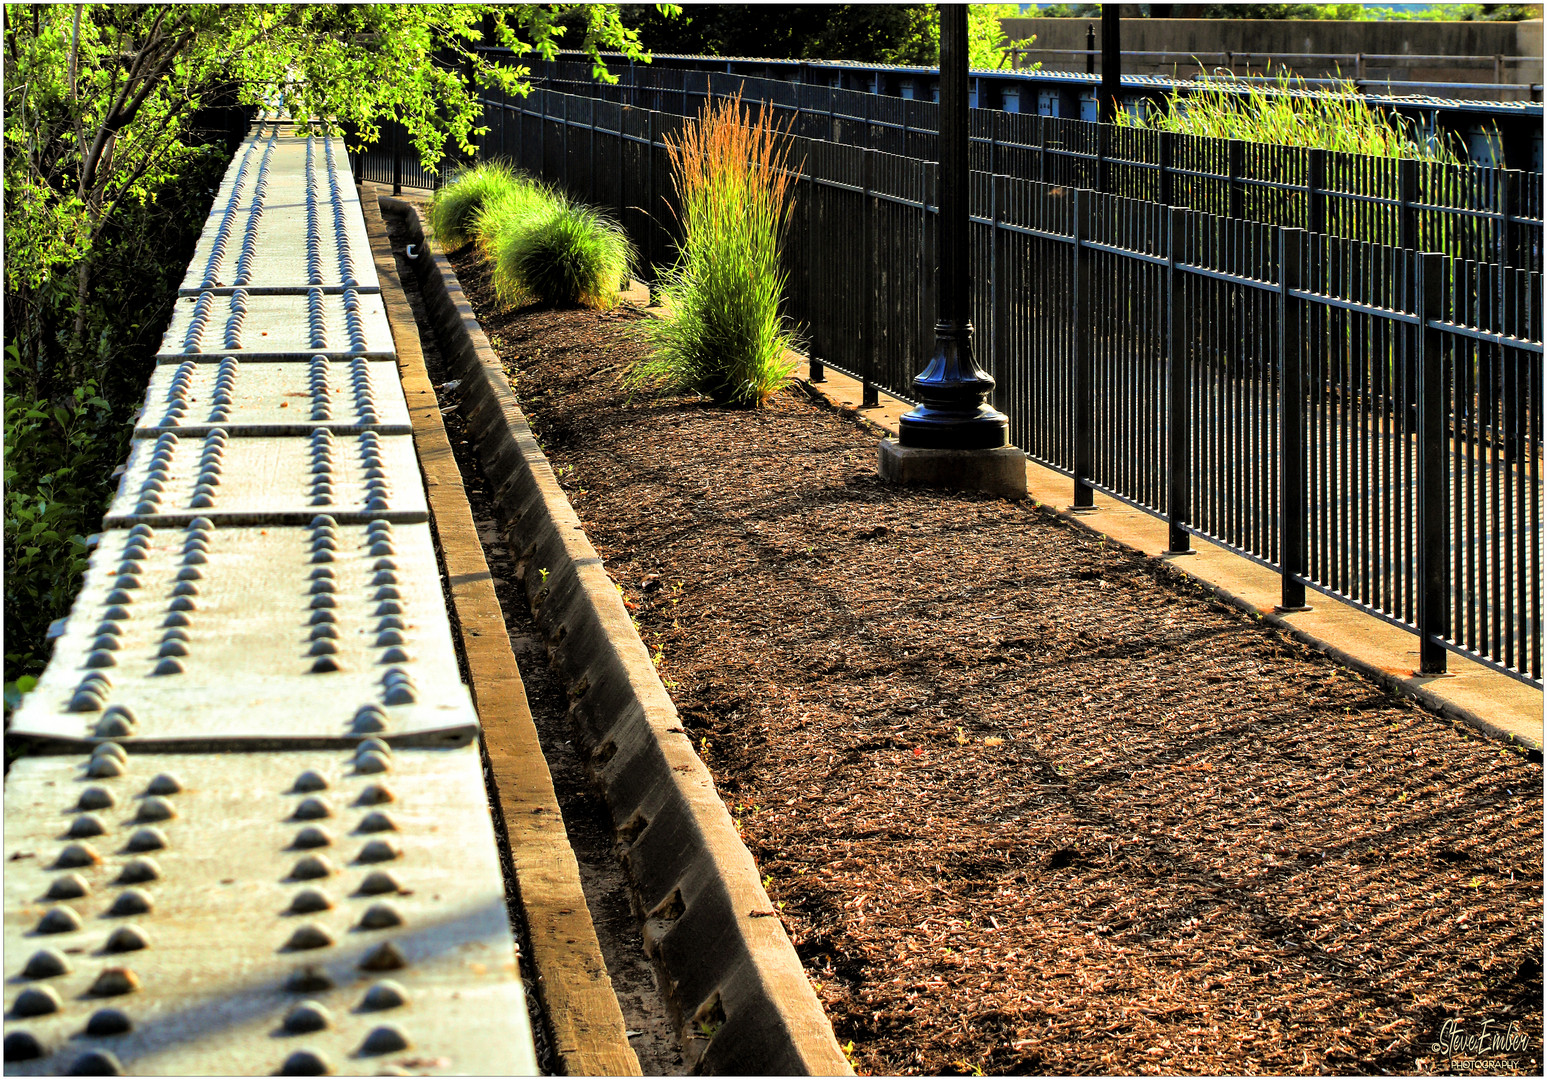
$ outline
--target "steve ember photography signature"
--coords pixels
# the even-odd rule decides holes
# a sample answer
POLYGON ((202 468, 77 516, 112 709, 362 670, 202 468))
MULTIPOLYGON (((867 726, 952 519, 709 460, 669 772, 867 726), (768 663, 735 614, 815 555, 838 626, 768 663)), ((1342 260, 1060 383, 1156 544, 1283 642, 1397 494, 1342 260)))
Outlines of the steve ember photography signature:
POLYGON ((1479 1021, 1448 1019, 1441 1024, 1437 1040, 1421 1048, 1436 1056, 1434 1064, 1447 1070, 1496 1072, 1511 1071, 1535 1058, 1541 1046, 1541 1033, 1522 1030, 1517 1020, 1505 1022, 1486 1018, 1479 1021))

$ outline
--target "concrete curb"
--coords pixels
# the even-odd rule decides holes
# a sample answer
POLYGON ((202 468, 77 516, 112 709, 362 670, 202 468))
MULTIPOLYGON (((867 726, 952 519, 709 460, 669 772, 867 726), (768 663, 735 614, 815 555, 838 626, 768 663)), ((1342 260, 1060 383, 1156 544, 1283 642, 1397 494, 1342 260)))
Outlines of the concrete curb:
POLYGON ((522 415, 498 358, 486 340, 447 260, 423 242, 423 225, 412 206, 383 195, 383 209, 404 213, 422 253, 415 264, 448 365, 462 381, 464 413, 513 550, 518 551, 523 583, 555 662, 570 684, 571 715, 587 741, 593 769, 606 794, 642 911, 648 914, 644 945, 657 965, 696 1071, 718 1074, 852 1075, 831 1028, 707 769, 696 755, 620 597, 522 415))
POLYGON ((1297 642, 1306 645, 1355 670, 1395 694, 1415 700, 1429 711, 1470 726, 1491 739, 1540 754, 1541 746, 1491 722, 1473 711, 1443 698, 1412 680, 1403 678, 1327 642, 1290 622, 1271 610, 1264 610, 1220 585, 1197 576, 1165 560, 1156 559, 1139 548, 1107 535, 1080 518, 1076 513, 1039 503, 1038 509, 1095 535, 1101 536, 1117 547, 1160 563, 1173 573, 1208 592, 1223 602, 1276 628, 1297 642))
MULTIPOLYGON (((1034 489, 1028 495, 1041 511, 1168 568, 1173 573, 1241 611, 1263 620, 1296 640, 1359 672, 1390 692, 1417 701, 1422 707, 1447 719, 1463 723, 1491 739, 1522 749, 1531 757, 1540 757, 1543 748, 1540 739, 1515 731, 1428 687, 1420 678, 1404 676, 1346 650, 1249 599, 1174 562, 1163 559, 1100 528, 1080 514, 1038 499, 1034 489)), ((818 385, 801 378, 797 384, 809 398, 848 415, 883 438, 897 435, 896 425, 868 416, 840 398, 827 384, 818 385)), ((842 382, 829 370, 829 381, 842 382)), ((881 394, 883 405, 894 398, 881 394)), ((1324 602, 1338 602, 1327 597, 1324 602)))
POLYGON ((378 204, 368 197, 361 200, 389 322, 397 343, 400 371, 427 490, 432 522, 452 594, 453 621, 479 718, 485 759, 494 780, 494 808, 503 821, 526 929, 528 946, 556 1063, 566 1076, 641 1075, 640 1064, 628 1041, 626 1026, 585 900, 582 884, 481 544, 423 358, 418 327, 399 281, 396 261, 378 204))

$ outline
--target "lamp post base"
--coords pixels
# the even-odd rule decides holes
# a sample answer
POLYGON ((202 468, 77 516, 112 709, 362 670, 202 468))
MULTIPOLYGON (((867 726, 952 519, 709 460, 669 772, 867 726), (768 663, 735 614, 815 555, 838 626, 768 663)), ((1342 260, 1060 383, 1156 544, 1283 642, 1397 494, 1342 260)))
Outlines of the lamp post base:
POLYGON ((903 446, 896 439, 886 438, 879 443, 879 474, 881 479, 894 484, 973 490, 1014 498, 1023 498, 1027 495, 1026 456, 1012 444, 983 449, 944 449, 903 446))

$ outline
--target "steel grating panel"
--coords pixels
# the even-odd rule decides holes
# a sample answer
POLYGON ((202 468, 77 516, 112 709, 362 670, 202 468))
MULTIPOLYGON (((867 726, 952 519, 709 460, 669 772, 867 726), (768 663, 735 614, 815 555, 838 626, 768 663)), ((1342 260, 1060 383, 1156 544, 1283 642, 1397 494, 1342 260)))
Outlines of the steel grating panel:
POLYGON ((314 285, 332 293, 350 287, 372 292, 380 288, 360 207, 348 169, 348 158, 336 140, 308 135, 300 138, 272 135, 265 139, 249 142, 228 171, 179 291, 181 295, 246 288, 253 294, 298 291, 314 285))
POLYGON ((411 435, 379 435, 373 431, 339 435, 319 426, 307 437, 232 436, 222 427, 186 439, 165 431, 153 439, 135 439, 121 483, 103 523, 110 529, 143 521, 153 525, 185 524, 198 516, 230 524, 305 524, 318 513, 333 514, 340 522, 361 523, 375 516, 398 522, 427 521, 427 505, 411 435))
POLYGON ((411 434, 412 426, 395 362, 362 358, 332 360, 320 353, 307 362, 242 362, 236 356, 190 358, 178 364, 158 365, 153 371, 135 436, 154 436, 168 429, 181 438, 201 436, 218 426, 231 435, 308 435, 320 426, 337 434, 358 432, 368 428, 380 434, 411 434))
POLYGON ((125 754, 109 743, 92 756, 33 758, 14 763, 5 788, 6 1073, 30 1075, 101 1071, 104 1065, 134 1074, 221 1075, 317 1072, 532 1075, 538 1071, 477 749, 393 750, 369 743, 356 750, 209 755, 125 754))
POLYGON ((125 738, 169 746, 214 745, 223 740, 264 745, 309 745, 364 735, 438 743, 470 739, 478 722, 460 678, 428 525, 335 525, 323 519, 302 528, 227 528, 205 520, 187 528, 138 527, 105 532, 93 552, 83 585, 38 685, 14 712, 12 733, 58 739, 125 738))
POLYGON ((309 360, 313 354, 358 354, 385 360, 396 354, 381 295, 348 288, 341 293, 325 293, 320 287, 312 287, 287 295, 255 294, 242 288, 230 293, 203 292, 178 298, 156 359, 160 363, 179 362, 189 355, 237 355, 244 359, 309 360))

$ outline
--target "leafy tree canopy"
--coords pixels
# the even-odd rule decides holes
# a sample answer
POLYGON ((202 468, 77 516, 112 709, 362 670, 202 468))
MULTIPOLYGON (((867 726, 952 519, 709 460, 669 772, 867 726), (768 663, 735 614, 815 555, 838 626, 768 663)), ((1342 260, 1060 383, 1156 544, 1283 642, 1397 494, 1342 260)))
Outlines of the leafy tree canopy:
POLYGON ((852 4, 830 5, 705 4, 685 6, 675 19, 645 6, 626 6, 623 13, 623 23, 638 32, 640 45, 654 53, 756 57, 779 59, 839 59, 863 62, 920 65, 932 64, 938 54, 938 19, 932 4, 852 4))
MULTIPOLYGON (((685 6, 676 18, 642 6, 625 6, 622 22, 638 32, 640 45, 654 53, 883 63, 907 66, 935 66, 939 59, 939 28, 937 7, 929 4, 778 5, 753 4, 706 4, 685 6)), ((971 67, 993 69, 1002 66, 1003 50, 1011 45, 1000 28, 1000 19, 1022 14, 1018 4, 973 4, 969 8, 969 50, 971 67)))
MULTIPOLYGON (((298 119, 322 118, 336 129, 349 124, 367 141, 377 137, 384 116, 402 122, 425 164, 437 163, 446 138, 465 150, 478 129, 477 81, 523 94, 528 70, 521 65, 495 66, 472 48, 481 41, 505 46, 520 55, 553 55, 562 32, 554 20, 562 7, 437 4, 101 4, 68 5, 15 4, 4 7, 5 285, 8 318, 16 316, 61 267, 75 266, 79 309, 89 293, 93 246, 119 205, 144 204, 190 162, 187 129, 197 111, 223 97, 284 106, 298 119)), ((584 41, 566 43, 643 58, 636 32, 624 26, 614 5, 583 6, 584 41)))

